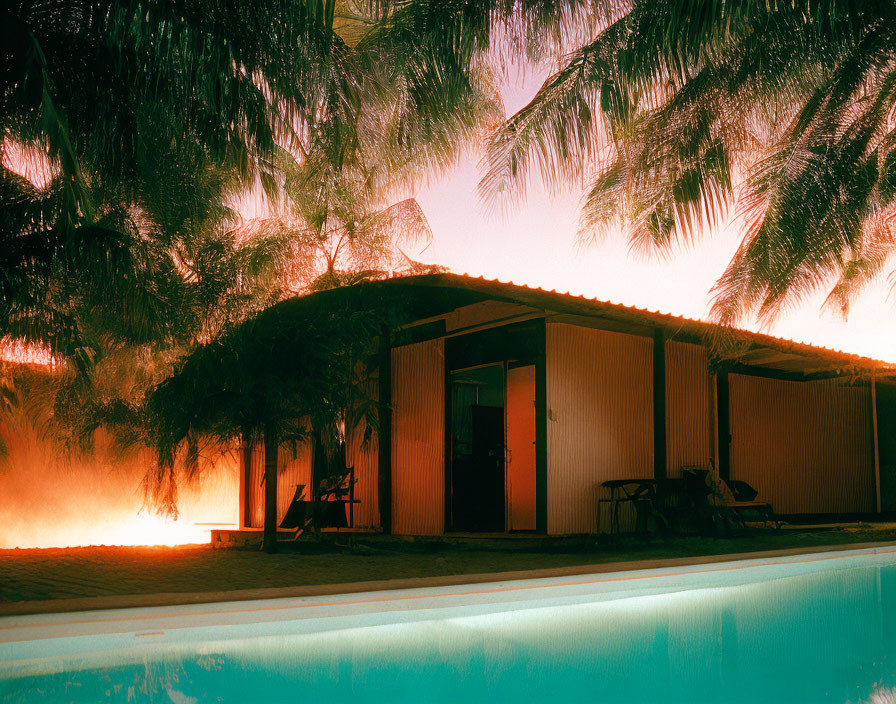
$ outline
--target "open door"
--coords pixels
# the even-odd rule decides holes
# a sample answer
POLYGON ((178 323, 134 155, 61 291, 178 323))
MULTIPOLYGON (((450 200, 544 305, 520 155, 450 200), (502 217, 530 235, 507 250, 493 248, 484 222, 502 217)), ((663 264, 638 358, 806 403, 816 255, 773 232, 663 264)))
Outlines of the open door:
POLYGON ((490 364, 451 372, 450 430, 450 474, 448 478, 449 506, 449 530, 465 532, 501 532, 505 530, 505 439, 504 364, 490 364))
POLYGON ((535 365, 507 368, 506 385, 506 420, 507 470, 506 474, 507 530, 536 530, 536 442, 535 391, 535 365))

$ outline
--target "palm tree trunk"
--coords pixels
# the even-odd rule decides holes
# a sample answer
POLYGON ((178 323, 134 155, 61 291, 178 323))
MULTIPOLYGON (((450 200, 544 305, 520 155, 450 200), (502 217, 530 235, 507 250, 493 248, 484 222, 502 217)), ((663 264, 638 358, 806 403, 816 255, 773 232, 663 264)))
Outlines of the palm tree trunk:
POLYGON ((275 427, 266 425, 264 433, 265 463, 265 503, 263 541, 263 550, 268 553, 275 553, 277 549, 277 473, 279 436, 275 427))

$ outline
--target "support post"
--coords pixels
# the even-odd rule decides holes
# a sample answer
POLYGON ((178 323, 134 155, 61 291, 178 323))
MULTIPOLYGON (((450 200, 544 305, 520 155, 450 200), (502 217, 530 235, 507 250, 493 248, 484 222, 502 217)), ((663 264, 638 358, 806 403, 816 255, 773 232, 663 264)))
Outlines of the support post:
POLYGON ((391 343, 389 333, 385 331, 380 338, 378 378, 378 490, 380 521, 383 534, 391 534, 392 481, 391 470, 391 441, 392 429, 391 396, 391 343))
POLYGON ((716 376, 716 397, 717 407, 716 412, 718 427, 718 474, 720 479, 725 480, 730 479, 730 445, 731 441, 730 426, 729 383, 728 370, 720 369, 716 376))
POLYGON ((663 479, 667 477, 666 388, 666 378, 665 335, 662 329, 656 328, 654 332, 653 343, 653 427, 654 449, 654 478, 663 479))
POLYGON ((548 470, 547 435, 548 412, 547 405, 547 325, 543 319, 538 323, 537 354, 535 368, 535 414, 536 430, 535 434, 536 450, 536 533, 548 534, 548 485, 547 474, 548 470))
POLYGON ((876 513, 881 514, 882 510, 879 441, 877 405, 876 382, 874 370, 872 371, 871 378, 871 392, 873 443, 873 454, 874 460, 876 513))

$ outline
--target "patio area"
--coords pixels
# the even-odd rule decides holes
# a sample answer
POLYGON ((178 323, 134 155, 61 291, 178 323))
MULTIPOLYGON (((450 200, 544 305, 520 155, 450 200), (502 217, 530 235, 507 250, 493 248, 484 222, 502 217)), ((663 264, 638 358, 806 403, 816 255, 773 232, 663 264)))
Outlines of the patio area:
POLYGON ((0 615, 218 601, 345 592, 413 586, 442 585, 518 578, 692 564, 763 551, 791 552, 820 551, 828 547, 896 542, 896 523, 848 524, 843 523, 715 538, 691 537, 650 540, 622 537, 607 541, 587 540, 540 543, 505 541, 499 546, 486 539, 467 538, 450 541, 373 540, 355 537, 349 546, 326 542, 301 542, 274 556, 247 549, 214 549, 210 545, 174 547, 96 547, 0 551, 0 615))

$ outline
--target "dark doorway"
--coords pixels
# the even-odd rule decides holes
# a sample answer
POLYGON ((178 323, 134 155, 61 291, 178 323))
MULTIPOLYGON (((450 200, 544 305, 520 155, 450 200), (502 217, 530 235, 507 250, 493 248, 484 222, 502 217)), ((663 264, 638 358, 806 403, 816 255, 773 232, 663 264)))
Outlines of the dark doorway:
POLYGON ((450 372, 451 407, 450 412, 450 476, 449 487, 450 529, 455 531, 476 532, 505 531, 505 377, 503 364, 492 364, 483 366, 450 372))

